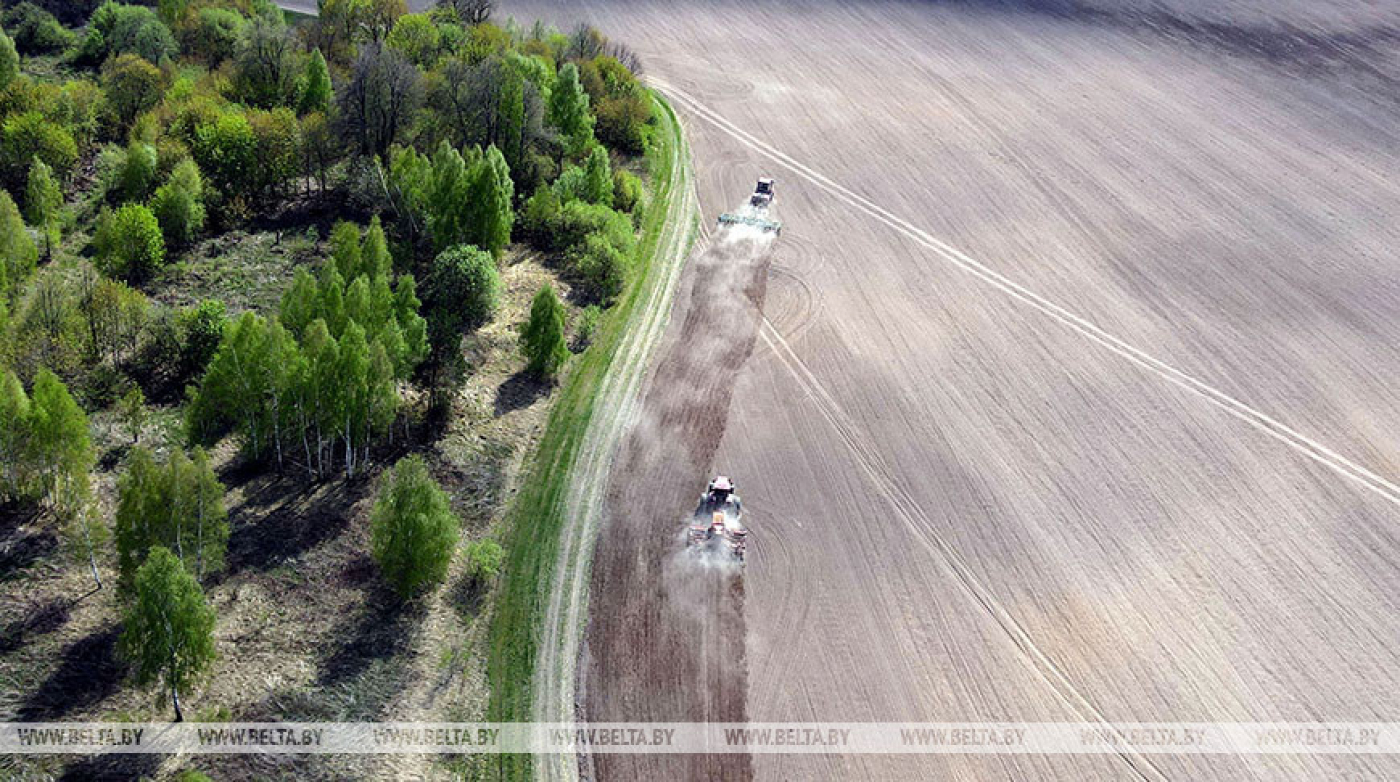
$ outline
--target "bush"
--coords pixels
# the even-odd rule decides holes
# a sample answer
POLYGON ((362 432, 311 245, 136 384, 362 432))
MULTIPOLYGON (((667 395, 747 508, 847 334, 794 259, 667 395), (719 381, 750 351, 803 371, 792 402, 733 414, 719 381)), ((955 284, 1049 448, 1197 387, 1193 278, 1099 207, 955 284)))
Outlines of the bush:
POLYGON ((103 72, 103 85, 108 107, 122 127, 131 126, 138 115, 156 106, 162 98, 162 78, 160 70, 138 54, 123 54, 108 63, 103 72))
POLYGON ((602 234, 615 247, 625 253, 630 253, 635 240, 630 222, 627 217, 605 206, 577 201, 563 205, 550 232, 550 245, 546 248, 563 253, 580 246, 590 234, 602 234))
POLYGON ((94 12, 90 20, 87 33, 79 52, 80 61, 97 64, 112 55, 136 54, 152 62, 157 62, 176 53, 177 49, 172 33, 152 9, 143 6, 127 5, 109 1, 105 3, 94 12))
POLYGON ((561 201, 553 189, 542 184, 522 207, 517 222, 517 230, 522 239, 539 248, 550 249, 553 241, 552 233, 555 224, 558 220, 561 208, 561 201))
POLYGON ((158 221, 167 244, 176 245, 188 244, 203 228, 206 216, 203 200, 203 181, 197 166, 192 160, 186 159, 177 164, 168 181, 157 190, 151 201, 151 208, 158 221))
POLYGON ((473 541, 465 547, 467 564, 466 571, 467 576, 474 582, 480 584, 491 580, 495 578, 504 562, 505 555, 502 547, 494 541, 490 540, 473 541))
POLYGON ((527 372, 541 379, 549 379, 555 376, 568 355, 564 334, 564 308, 551 286, 546 284, 536 295, 533 301, 529 319, 520 333, 521 349, 527 359, 527 372))
POLYGON ((145 200, 155 185, 158 159, 155 148, 139 141, 133 141, 121 156, 119 164, 111 174, 112 179, 108 184, 108 197, 120 202, 145 200))
POLYGON ((457 538, 459 522, 451 510, 447 496, 430 474, 423 458, 416 455, 402 458, 394 467, 379 495, 371 515, 372 552, 387 581, 401 597, 408 598, 440 583, 446 574, 457 538))
POLYGON ((589 298, 605 305, 610 304, 623 289, 629 264, 627 256, 622 252, 601 232, 588 235, 583 243, 569 252, 566 258, 565 268, 568 274, 578 281, 584 292, 589 298))
POLYGON ((183 376, 190 377, 202 374, 221 343, 227 322, 225 303, 218 300, 205 300, 195 307, 182 309, 177 317, 177 327, 180 338, 180 363, 183 376))
POLYGON ((3 163, 5 187, 13 192, 21 192, 34 158, 42 160, 59 179, 65 179, 78 159, 77 143, 71 134, 61 126, 47 120, 36 110, 25 113, 9 117, 0 128, 0 159, 3 163))
POLYGON ((199 125, 196 129, 191 151, 200 168, 226 200, 250 193, 257 176, 259 157, 256 138, 248 120, 242 112, 231 109, 219 114, 213 122, 199 125))
MULTIPOLYGON (((0 305, 4 300, 4 296, 26 279, 33 270, 38 256, 37 248, 24 226, 19 210, 7 191, 0 190, 0 305)), ((0 317, 3 317, 3 306, 0 306, 0 317)))
POLYGON ((107 273, 134 282, 144 281, 163 265, 165 256, 164 242, 158 221, 147 206, 132 203, 122 206, 114 213, 104 211, 100 218, 93 242, 99 263, 107 273))
POLYGON ((430 343, 439 354, 456 345, 462 331, 478 327, 491 319, 499 305, 501 283, 494 259, 489 253, 471 245, 461 245, 438 254, 433 263, 429 279, 427 314, 430 343))
POLYGON ((234 9, 215 7, 204 7, 179 27, 177 34, 182 50, 187 54, 201 59, 210 66, 216 66, 234 56, 239 41, 248 22, 244 16, 234 9))
POLYGON ((8 29, 12 32, 14 44, 18 50, 29 55, 46 53, 65 49, 72 45, 75 38, 74 34, 66 28, 49 12, 31 2, 22 2, 11 10, 6 20, 8 29))
POLYGON ((627 171, 619 169, 613 173, 613 205, 617 210, 628 213, 636 213, 641 202, 642 194, 642 186, 639 178, 627 171))
POLYGON ((6 90, 12 82, 19 75, 20 65, 19 57, 14 42, 5 34, 4 30, 0 30, 0 90, 6 90))

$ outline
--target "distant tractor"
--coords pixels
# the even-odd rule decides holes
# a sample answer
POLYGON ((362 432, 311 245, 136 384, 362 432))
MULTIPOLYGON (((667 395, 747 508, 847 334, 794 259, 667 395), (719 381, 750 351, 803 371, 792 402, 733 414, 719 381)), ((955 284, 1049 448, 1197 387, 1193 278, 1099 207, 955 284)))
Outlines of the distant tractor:
POLYGON ((705 493, 701 496, 688 532, 688 548, 695 553, 713 552, 723 554, 740 562, 744 559, 748 531, 742 526, 742 507, 734 485, 726 476, 720 475, 710 482, 705 493))
POLYGON ((773 178, 760 178, 748 202, 739 214, 722 213, 717 221, 722 225, 745 225, 755 227, 766 233, 770 232, 780 236, 782 226, 779 221, 768 219, 767 214, 773 203, 775 195, 773 178))

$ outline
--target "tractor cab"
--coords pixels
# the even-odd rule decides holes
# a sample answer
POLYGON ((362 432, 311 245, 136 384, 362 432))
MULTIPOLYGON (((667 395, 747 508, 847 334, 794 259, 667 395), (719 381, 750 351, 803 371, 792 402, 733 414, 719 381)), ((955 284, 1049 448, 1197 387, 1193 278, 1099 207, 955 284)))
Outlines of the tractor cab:
POLYGON ((759 178, 756 185, 755 190, 751 198, 751 204, 754 206, 768 206, 772 201, 774 197, 774 180, 771 178, 759 178))

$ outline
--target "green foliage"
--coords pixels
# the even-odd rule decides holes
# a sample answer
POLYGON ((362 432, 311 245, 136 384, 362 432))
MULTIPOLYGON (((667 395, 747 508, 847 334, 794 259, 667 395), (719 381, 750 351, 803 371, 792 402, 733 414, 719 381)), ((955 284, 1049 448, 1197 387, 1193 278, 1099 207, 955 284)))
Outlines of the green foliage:
POLYGON ((549 97, 547 119, 550 124, 559 131, 564 140, 566 153, 572 156, 580 154, 588 149, 593 140, 594 119, 589 110, 589 98, 580 84, 578 68, 574 63, 567 63, 560 69, 549 97))
POLYGON ((257 150, 258 165, 247 179, 248 189, 245 194, 251 197, 279 192, 301 169, 301 144, 300 125, 293 111, 282 106, 271 111, 250 111, 248 117, 257 150))
POLYGON ((176 34, 182 49, 186 54, 201 59, 210 66, 215 66, 234 57, 249 21, 235 9, 211 6, 201 8, 177 27, 176 34))
POLYGON ((562 206, 560 198, 552 188, 541 185, 522 207, 518 226, 523 238, 536 247, 547 248, 552 245, 552 230, 559 217, 562 206))
POLYGON ((298 110, 300 114, 319 112, 323 114, 328 111, 333 94, 328 67, 324 57, 319 49, 314 49, 307 61, 303 77, 302 90, 298 110))
POLYGON ((7 294, 27 278, 34 269, 38 254, 36 246, 26 230, 18 209, 7 192, 0 189, 0 305, 4 302, 7 294))
POLYGON ((590 234, 602 233, 613 246, 625 253, 630 253, 634 242, 631 224, 627 217, 605 206, 578 201, 574 201, 563 205, 549 231, 549 243, 544 249, 565 253, 581 245, 590 234))
POLYGON ((20 73, 20 60, 14 42, 5 34, 4 30, 0 30, 0 91, 5 90, 20 73))
POLYGON ((150 305, 144 295, 124 284, 88 270, 80 279, 77 306, 86 339, 83 349, 84 355, 118 362, 125 356, 134 354, 142 334, 150 319, 150 305))
POLYGON ((572 249, 566 257, 566 271, 577 280, 588 297, 603 304, 610 304, 623 289, 629 264, 628 257, 602 233, 590 233, 582 244, 572 249))
POLYGON ((13 192, 19 193, 26 183, 30 167, 36 157, 45 163, 58 178, 65 179, 78 159, 77 144, 71 133, 59 125, 48 120, 37 110, 8 116, 0 127, 0 163, 3 167, 4 184, 13 192))
POLYGON ((151 209, 158 222, 167 245, 180 246, 190 243, 205 226, 206 212, 203 202, 203 180, 196 162, 186 158, 176 165, 167 182, 157 189, 151 201, 151 209))
POLYGON ((527 359, 527 371, 538 378, 545 379, 553 378, 568 356, 568 352, 564 334, 564 308, 551 285, 546 284, 536 295, 532 303, 529 319, 519 334, 521 347, 527 359))
POLYGON ((197 306, 181 310, 177 317, 179 332, 182 336, 179 359, 183 376, 192 376, 203 372, 216 353, 223 339, 227 323, 226 306, 221 300, 203 300, 197 306))
POLYGON ((628 213, 637 214, 642 198, 642 189, 641 180, 635 175, 621 169, 614 171, 612 184, 613 198, 613 205, 617 210, 628 213))
POLYGON ((613 203, 613 191, 612 174, 608 154, 602 146, 595 145, 588 156, 585 163, 584 197, 588 202, 611 207, 613 203))
POLYGON ((108 273, 133 282, 139 282, 147 279, 165 263, 165 246, 159 223, 149 208, 142 204, 130 203, 121 207, 113 213, 105 211, 99 219, 98 227, 93 241, 99 265, 108 273))
POLYGON ((430 474, 422 457, 415 455, 397 461, 380 492, 371 515, 372 552, 386 580, 401 597, 408 598, 436 586, 445 576, 457 540, 459 521, 452 511, 447 496, 430 474))
POLYGON ((156 546, 135 575, 131 599, 124 612, 119 648, 121 655, 133 665, 136 683, 141 686, 159 684, 170 692, 177 722, 183 718, 179 703, 179 691, 188 689, 198 675, 208 668, 216 657, 214 637, 215 616, 198 583, 175 555, 165 547, 156 546))
POLYGON ((106 98, 106 104, 117 122, 124 127, 130 126, 139 114, 156 106, 161 100, 163 88, 161 72, 155 65, 137 54, 122 54, 107 63, 103 70, 103 88, 106 98))
POLYGON ((31 419, 31 403, 19 379, 12 370, 0 367, 0 499, 15 500, 27 497, 32 485, 35 469, 32 446, 31 419))
MULTIPOLYGON (((28 55, 42 54, 66 49, 74 43, 75 35, 66 28, 48 11, 31 2, 21 2, 12 9, 6 18, 7 26, 12 34, 15 47, 20 51, 28 55)), ((4 60, 4 55, 0 53, 0 60, 4 60)), ((0 42, 0 50, 5 45, 0 42)), ((1 83, 4 76, 0 76, 1 83)))
POLYGON ((38 476, 40 489, 56 507, 74 509, 87 498, 89 473, 95 461, 95 451, 90 441, 87 416, 70 394, 65 384, 45 367, 36 373, 31 396, 29 426, 31 457, 38 476))
POLYGON ((191 148, 195 161, 213 186, 227 201, 251 193, 255 186, 259 161, 259 151, 253 129, 244 113, 234 110, 220 112, 213 121, 198 125, 191 148))
POLYGON ((51 256, 53 247, 58 242, 60 220, 63 203, 63 193, 52 175, 51 170, 43 161, 36 157, 32 163, 26 189, 26 213, 30 223, 39 228, 45 242, 45 257, 51 256))
POLYGON ((141 435, 144 430, 148 415, 145 405, 145 397, 140 387, 133 384, 117 403, 117 411, 120 419, 127 428, 133 444, 139 443, 141 435))
POLYGON ((151 549, 158 546, 171 550, 189 571, 199 578, 222 567, 229 531, 224 503, 225 488, 216 477, 204 451, 196 448, 192 458, 176 449, 165 464, 157 464, 148 448, 137 446, 131 452, 127 470, 118 482, 118 500, 115 518, 115 536, 118 558, 119 588, 128 589, 151 549))
POLYGON ((442 41, 440 31, 427 14, 407 14, 398 18, 386 40, 386 44, 399 52, 417 66, 426 68, 432 66, 440 54, 442 41))
POLYGON ((494 541, 490 539, 470 542, 465 548, 466 562, 466 573, 469 578, 479 584, 491 581, 498 575, 505 559, 505 553, 502 547, 494 541))
POLYGON ((431 345, 439 356, 456 347, 463 331, 478 327, 490 320, 499 305, 501 283, 494 259, 485 251, 469 245, 463 245, 441 252, 433 261, 429 282, 429 303, 427 318, 431 345))
POLYGON ((86 36, 79 50, 79 59, 89 63, 99 63, 113 55, 134 54, 154 63, 174 55, 177 49, 172 33, 153 10, 145 6, 127 5, 109 1, 98 8, 90 19, 86 36))
POLYGON ((601 309, 594 303, 584 308, 579 319, 575 335, 575 351, 582 351, 592 344, 593 338, 601 318, 601 309))
POLYGON ((156 150, 152 145, 137 141, 133 141, 124 152, 116 169, 111 172, 112 179, 108 184, 109 190, 108 195, 117 202, 142 201, 149 195, 156 182, 158 159, 156 150))
POLYGON ((512 204, 514 186, 503 156, 493 145, 483 153, 479 148, 469 148, 463 154, 443 140, 430 160, 411 149, 397 148, 392 152, 388 177, 396 208, 403 220, 425 233, 437 252, 462 244, 472 244, 498 254, 509 242, 514 219, 512 204))
POLYGON ((613 57, 601 56, 594 61, 603 87, 594 106, 597 119, 596 132, 600 140, 614 149, 633 154, 640 154, 645 151, 653 117, 651 100, 633 74, 613 57))
POLYGON ((297 77, 299 71, 294 39, 280 17, 259 16, 245 26, 236 51, 234 85, 237 95, 247 104, 267 109, 296 104, 297 77))

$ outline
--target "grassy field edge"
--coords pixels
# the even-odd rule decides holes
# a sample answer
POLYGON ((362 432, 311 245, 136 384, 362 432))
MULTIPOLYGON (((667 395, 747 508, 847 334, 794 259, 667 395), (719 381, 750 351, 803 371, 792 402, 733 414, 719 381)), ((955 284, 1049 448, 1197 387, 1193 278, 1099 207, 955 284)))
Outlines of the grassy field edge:
MULTIPOLYGON (((508 555, 491 626, 488 671, 491 696, 488 714, 492 721, 526 721, 530 716, 536 652, 545 599, 557 559, 565 496, 577 453, 593 416, 595 400, 623 338, 639 319, 646 290, 656 282, 656 255, 661 244, 678 173, 673 166, 673 158, 687 164, 685 157, 673 154, 682 141, 679 121, 666 101, 656 92, 652 95, 661 115, 661 131, 651 152, 651 197, 643 223, 632 282, 616 306, 608 312, 593 344, 572 365, 551 411, 547 427, 507 517, 508 555)), ((528 765, 528 758, 516 761, 528 765)))

